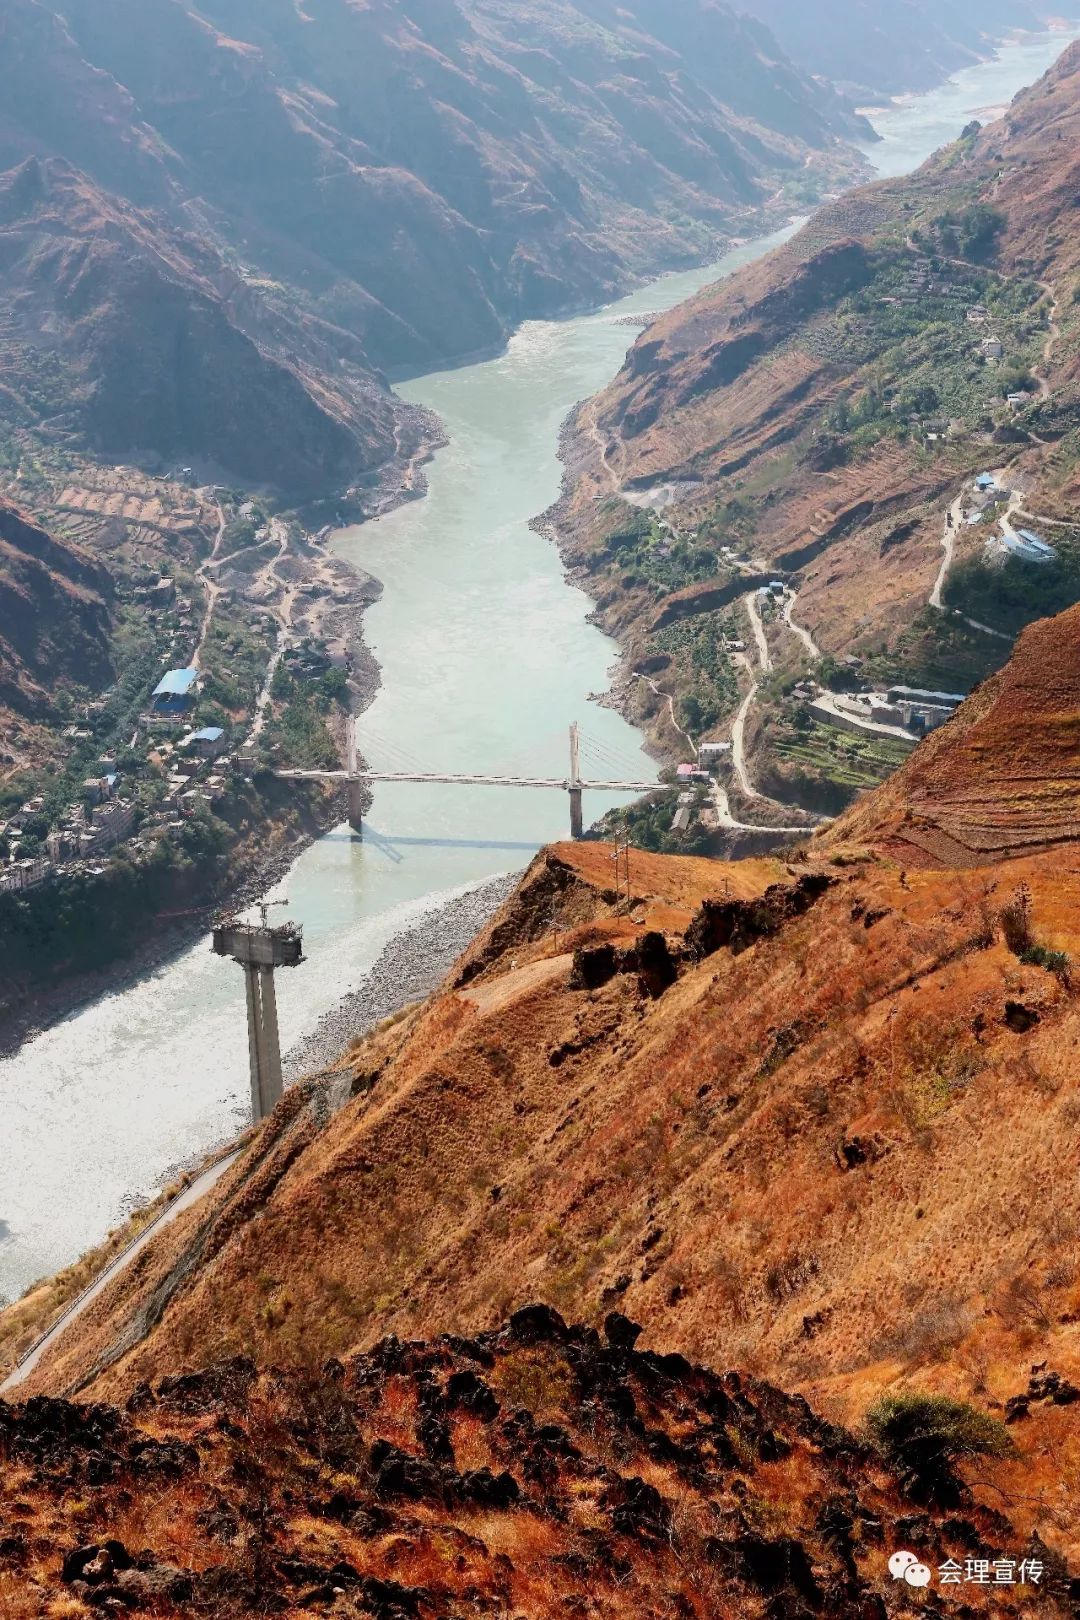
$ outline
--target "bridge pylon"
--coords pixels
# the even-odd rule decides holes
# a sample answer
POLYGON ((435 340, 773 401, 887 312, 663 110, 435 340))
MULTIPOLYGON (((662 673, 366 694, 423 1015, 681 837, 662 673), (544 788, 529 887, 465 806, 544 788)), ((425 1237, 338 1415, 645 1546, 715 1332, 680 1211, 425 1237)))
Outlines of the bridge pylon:
POLYGON ((348 773, 348 823, 353 832, 359 837, 363 837, 363 817, 365 805, 365 784, 358 774, 358 755, 355 720, 350 716, 348 723, 347 767, 348 773))
POLYGON ((571 838, 576 841, 584 837, 583 791, 580 767, 580 732, 578 724, 573 723, 570 728, 570 775, 568 785, 570 805, 571 838))

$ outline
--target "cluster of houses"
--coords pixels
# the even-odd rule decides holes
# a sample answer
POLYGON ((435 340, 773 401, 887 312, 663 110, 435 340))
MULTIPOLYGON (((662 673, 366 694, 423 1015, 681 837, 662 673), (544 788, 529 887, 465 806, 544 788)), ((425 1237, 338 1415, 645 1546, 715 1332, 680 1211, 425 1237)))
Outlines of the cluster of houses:
POLYGON ((0 893, 20 892, 35 887, 48 880, 56 871, 73 862, 89 862, 106 854, 129 837, 135 825, 136 806, 114 797, 119 778, 111 761, 103 760, 103 775, 86 779, 82 801, 67 808, 58 826, 49 829, 43 850, 28 857, 23 850, 25 830, 45 813, 45 799, 40 797, 30 798, 0 829, 10 849, 8 864, 0 867, 0 893))
MULTIPOLYGON (((1001 533, 987 537, 986 554, 991 558, 1004 559, 1011 556, 1026 562, 1038 565, 1054 561, 1057 554, 1054 546, 1030 527, 1014 528, 1007 517, 1002 519, 1001 533)), ((975 479, 972 491, 965 505, 964 520, 967 525, 978 525, 998 503, 1011 497, 1010 489, 998 481, 991 472, 983 472, 975 479)))
MULTIPOLYGON (((219 803, 227 792, 234 761, 227 756, 227 737, 222 727, 211 726, 190 730, 175 739, 153 740, 156 733, 181 731, 199 694, 200 674, 195 667, 167 671, 155 688, 144 724, 153 737, 148 761, 165 776, 165 792, 140 815, 137 804, 120 796, 121 776, 115 758, 102 754, 93 773, 83 781, 78 801, 68 806, 43 841, 28 838, 25 831, 46 813, 45 798, 31 798, 0 828, 9 852, 6 864, 0 864, 0 893, 21 892, 38 886, 56 876, 96 870, 94 863, 124 843, 137 853, 151 849, 162 837, 178 837, 193 811, 219 803)), ((72 725, 65 734, 72 741, 86 740, 93 734, 87 727, 72 725)))
POLYGON ((947 268, 936 270, 930 258, 920 255, 905 269, 900 278, 896 295, 882 296, 880 302, 884 304, 915 304, 928 296, 959 300, 970 295, 969 290, 955 281, 947 268))

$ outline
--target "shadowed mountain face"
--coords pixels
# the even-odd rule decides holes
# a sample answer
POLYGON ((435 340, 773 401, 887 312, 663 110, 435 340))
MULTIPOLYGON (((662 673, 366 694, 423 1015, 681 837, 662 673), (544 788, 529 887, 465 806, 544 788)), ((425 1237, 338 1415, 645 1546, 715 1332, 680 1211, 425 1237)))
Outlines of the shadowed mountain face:
POLYGON ((791 66, 771 40, 724 8, 690 6, 701 27, 649 34, 646 19, 606 4, 316 0, 305 6, 269 0, 11 0, 0 19, 0 174, 8 170, 4 222, 18 233, 0 257, 0 286, 18 305, 11 334, 69 362, 89 445, 110 456, 144 451, 209 459, 254 481, 275 480, 294 494, 376 475, 394 448, 392 407, 379 398, 379 370, 417 371, 498 347, 516 321, 597 302, 638 276, 707 257, 791 176, 824 186, 855 163, 841 139, 855 123, 842 101, 791 66), (80 279, 77 320, 48 282, 80 279), (43 174, 51 210, 41 215, 43 174), (297 421, 294 444, 281 424, 297 421))
MULTIPOLYGON (((1026 1546, 1002 1514, 967 1506, 962 1518, 916 1494, 856 1437, 818 1418, 805 1402, 731 1371, 722 1377, 681 1357, 635 1348, 641 1329, 617 1312, 607 1317, 603 1336, 534 1304, 484 1336, 403 1343, 388 1338, 367 1354, 308 1375, 261 1370, 245 1358, 141 1387, 123 1410, 43 1399, 0 1412, 1 1601, 6 1619, 109 1610, 229 1620, 248 1615, 319 1613, 359 1620, 462 1620, 477 1615, 603 1615, 608 1620, 740 1620, 752 1617, 884 1620, 890 1555, 910 1543, 932 1568, 979 1552, 1020 1562, 1039 1556, 1039 1614, 1073 1614, 1067 1582, 1041 1545, 1026 1546), (79 1518, 64 1514, 78 1491, 79 1518)), ((995 1616, 1024 1615, 1032 1588, 1011 1584, 994 1591, 995 1616)), ((945 1584, 933 1601, 937 1616, 975 1615, 965 1589, 945 1584)))
POLYGON ((0 719, 6 706, 30 717, 50 707, 48 693, 65 680, 78 686, 99 687, 111 676, 107 641, 112 584, 107 571, 73 544, 53 537, 12 506, 0 500, 0 719))
POLYGON ((337 365, 332 382, 321 377, 331 353, 317 321, 287 308, 274 296, 245 295, 211 245, 98 188, 63 159, 29 159, 0 178, 0 272, 7 297, 3 326, 7 352, 0 409, 16 425, 33 426, 45 417, 51 438, 69 438, 106 458, 141 452, 171 458, 189 455, 303 496, 343 482, 393 451, 393 411, 359 359, 337 365))

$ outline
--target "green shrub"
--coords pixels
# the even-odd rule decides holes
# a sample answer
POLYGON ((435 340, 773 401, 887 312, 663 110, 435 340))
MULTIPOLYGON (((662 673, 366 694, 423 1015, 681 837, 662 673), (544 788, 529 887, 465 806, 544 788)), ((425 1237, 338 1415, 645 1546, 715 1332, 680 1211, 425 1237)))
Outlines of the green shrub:
POLYGON ((944 1396, 918 1393, 903 1393, 884 1397, 867 1413, 866 1426, 871 1442, 885 1460, 900 1472, 906 1489, 918 1499, 954 1503, 962 1496, 962 1487, 955 1474, 955 1464, 965 1457, 980 1456, 1006 1457, 1016 1449, 1004 1425, 973 1406, 944 1396))
POLYGON ((1034 943, 1022 951, 1019 958, 1023 964, 1040 967, 1054 974, 1064 981, 1070 979, 1071 959, 1067 952, 1056 950, 1034 943))

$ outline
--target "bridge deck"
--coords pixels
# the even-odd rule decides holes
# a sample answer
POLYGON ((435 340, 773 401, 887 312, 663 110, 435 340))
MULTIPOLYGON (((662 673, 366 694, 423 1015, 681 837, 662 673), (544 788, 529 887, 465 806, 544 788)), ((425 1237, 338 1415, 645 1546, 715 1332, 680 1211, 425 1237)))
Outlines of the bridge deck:
POLYGON ((529 778, 472 774, 400 773, 363 772, 354 774, 344 771, 280 769, 273 773, 277 778, 288 780, 311 780, 337 782, 489 785, 569 791, 576 789, 587 791, 640 793, 652 791, 663 784, 655 782, 635 782, 608 780, 583 780, 529 778))

